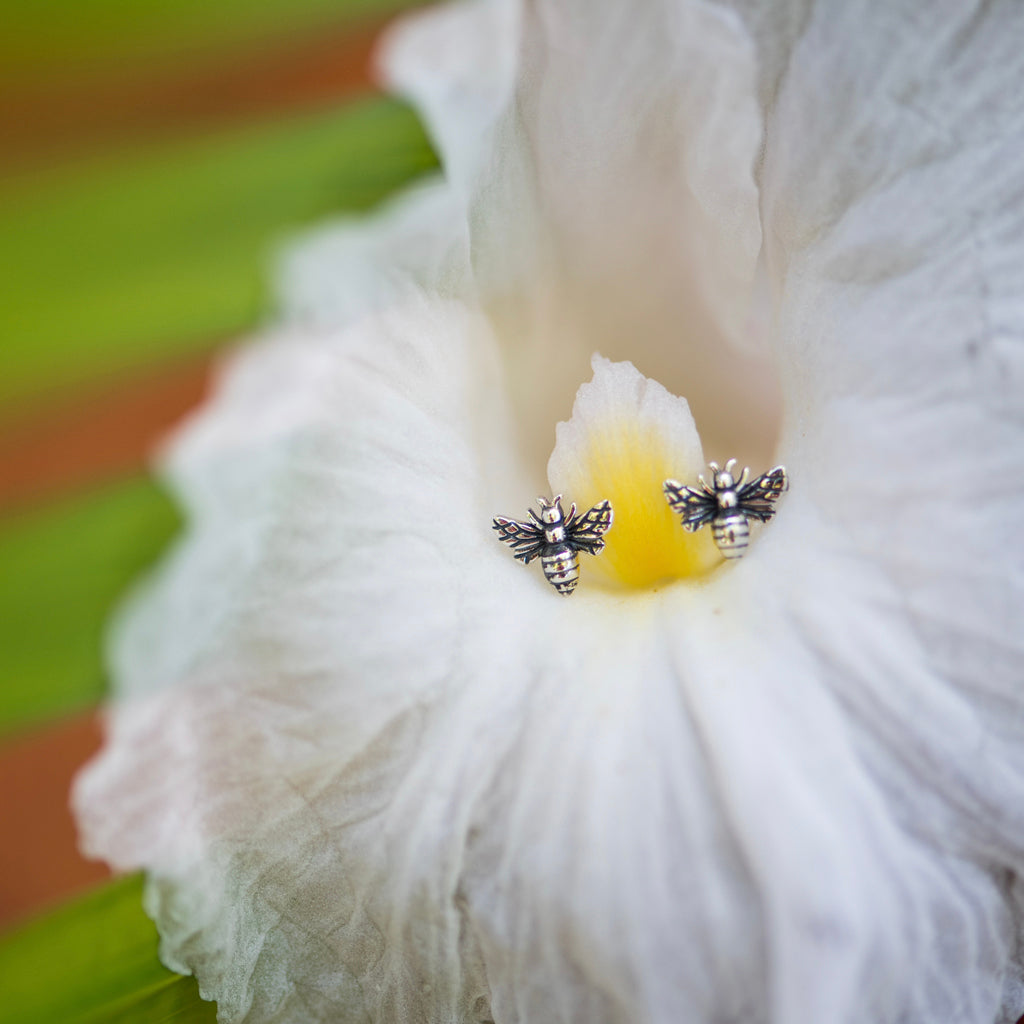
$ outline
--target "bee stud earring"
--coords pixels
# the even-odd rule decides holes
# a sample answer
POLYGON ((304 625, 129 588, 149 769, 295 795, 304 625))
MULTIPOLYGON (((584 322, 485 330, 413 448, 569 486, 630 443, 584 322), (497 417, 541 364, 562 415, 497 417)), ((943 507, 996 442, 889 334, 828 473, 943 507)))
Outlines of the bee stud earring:
POLYGON ((531 508, 527 510, 533 522, 523 522, 500 517, 493 518, 493 526, 500 540, 509 544, 514 549, 514 557, 526 564, 540 556, 547 581, 562 595, 567 596, 573 592, 579 580, 578 552, 582 550, 596 556, 604 547, 603 535, 612 525, 613 513, 609 500, 604 500, 582 515, 577 515, 576 505, 572 504, 567 517, 561 507, 562 496, 558 495, 551 502, 539 497, 540 517, 531 508))
POLYGON ((751 518, 767 523, 775 513, 774 501, 788 488, 788 478, 784 466, 778 466, 748 483, 749 468, 744 468, 738 480, 731 475, 737 460, 731 458, 722 470, 715 462, 708 463, 712 473, 712 486, 708 485, 702 476, 698 477, 699 488, 688 487, 674 480, 666 480, 662 487, 672 510, 680 514, 683 527, 692 532, 711 522, 715 542, 724 557, 730 559, 740 558, 748 547, 751 518))

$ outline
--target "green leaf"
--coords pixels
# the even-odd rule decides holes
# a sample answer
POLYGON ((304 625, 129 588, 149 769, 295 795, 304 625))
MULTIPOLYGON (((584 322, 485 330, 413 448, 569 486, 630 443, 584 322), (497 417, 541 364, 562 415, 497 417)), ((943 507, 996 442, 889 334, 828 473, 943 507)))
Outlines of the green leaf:
POLYGON ((195 979, 170 972, 158 962, 156 928, 142 910, 142 877, 132 876, 107 885, 0 938, 0 1024, 163 1024, 207 1024, 216 1021, 215 1004, 200 999, 195 979))
POLYGON ((306 32, 323 25, 335 25, 360 17, 391 14, 414 5, 418 0, 205 0, 34 0, 0 5, 7 29, 0 37, 0 65, 7 77, 45 79, 75 67, 122 67, 127 64, 187 58, 189 54, 216 49, 221 51, 254 40, 282 34, 306 32))
POLYGON ((93 158, 52 170, 0 180, 0 404, 184 351, 203 349, 258 322, 266 313, 268 268, 275 246, 295 230, 337 212, 366 209, 415 176, 436 167, 436 160, 414 113, 398 102, 374 98, 337 110, 309 114, 93 158))
POLYGON ((178 516, 169 499, 152 480, 140 478, 121 482, 35 510, 11 514, 0 519, 0 733, 61 713, 93 706, 103 694, 102 637, 111 608, 129 583, 160 553, 179 526, 178 516))

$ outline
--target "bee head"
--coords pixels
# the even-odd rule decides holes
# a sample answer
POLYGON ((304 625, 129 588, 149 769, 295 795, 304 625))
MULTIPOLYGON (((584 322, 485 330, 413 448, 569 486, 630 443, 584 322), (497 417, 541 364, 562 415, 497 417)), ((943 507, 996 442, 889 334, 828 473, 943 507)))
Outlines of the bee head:
POLYGON ((542 521, 546 524, 553 525, 560 523, 563 518, 563 514, 560 504, 562 495, 557 495, 550 503, 542 497, 538 499, 540 504, 542 521))
POLYGON ((729 459, 724 468, 720 470, 716 463, 709 463, 715 474, 715 488, 718 490, 730 490, 735 486, 736 482, 732 472, 733 468, 736 463, 737 459, 729 459))

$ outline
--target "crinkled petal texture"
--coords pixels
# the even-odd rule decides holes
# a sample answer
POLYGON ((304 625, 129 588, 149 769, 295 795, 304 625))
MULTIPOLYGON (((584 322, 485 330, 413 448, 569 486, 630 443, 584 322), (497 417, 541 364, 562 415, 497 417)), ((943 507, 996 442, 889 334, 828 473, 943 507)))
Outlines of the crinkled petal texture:
MULTIPOLYGON (((1024 872, 1024 543, 1017 525, 1024 486, 1024 265, 1022 7, 1008 3, 940 11, 915 4, 667 4, 561 3, 458 6, 417 20, 393 41, 391 77, 422 103, 444 152, 448 181, 408 198, 374 226, 327 231, 288 263, 285 326, 234 359, 213 402, 178 436, 165 461, 191 524, 176 552, 130 607, 114 639, 114 668, 125 699, 111 711, 108 747, 80 780, 75 798, 87 848, 123 868, 144 866, 168 964, 195 973, 227 1023, 360 1021, 630 1024, 737 1021, 782 1024, 992 1024, 1024 1013, 1020 939, 1024 872), (759 236, 752 164, 763 142, 759 196, 772 327, 746 340, 773 352, 785 409, 778 451, 793 485, 744 558, 696 578, 639 589, 603 589, 592 572, 568 601, 502 549, 487 526, 494 513, 521 517, 542 476, 527 405, 550 439, 594 350, 627 355, 689 401, 703 433, 700 397, 740 356, 725 355, 705 374, 698 366, 739 328, 724 308, 750 279, 759 236), (716 342, 701 350, 665 284, 675 275, 716 342), (694 272, 693 239, 711 240, 704 271, 694 272)), ((601 404, 644 420, 672 399, 616 370, 629 388, 581 403, 552 458, 553 475, 580 464, 601 404)))
POLYGON ((551 451, 551 421, 569 410, 575 390, 588 377, 591 352, 632 361, 674 393, 686 395, 706 438, 748 457, 769 458, 775 433, 777 397, 766 362, 733 354, 724 338, 759 347, 762 335, 746 330, 746 295, 754 277, 761 239, 754 171, 763 138, 755 90, 757 62, 750 37, 735 14, 714 3, 647 0, 641 13, 635 4, 588 0, 533 3, 516 0, 454 4, 400 26, 385 48, 385 78, 420 106, 442 152, 446 176, 468 207, 473 272, 495 326, 506 342, 505 359, 526 455, 541 467, 551 451), (538 406, 551 417, 535 417, 538 406))

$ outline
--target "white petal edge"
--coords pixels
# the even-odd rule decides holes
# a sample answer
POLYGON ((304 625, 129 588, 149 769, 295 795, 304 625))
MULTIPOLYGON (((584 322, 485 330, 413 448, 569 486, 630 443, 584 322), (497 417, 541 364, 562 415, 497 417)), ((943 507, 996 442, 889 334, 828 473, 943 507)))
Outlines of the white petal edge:
POLYGON ((694 472, 703 471, 704 463, 700 439, 686 399, 672 394, 658 382, 644 376, 629 362, 615 363, 596 353, 591 360, 593 378, 579 387, 570 420, 557 423, 555 447, 548 464, 548 476, 553 492, 577 493, 586 487, 587 453, 592 435, 602 430, 606 424, 618 422, 634 423, 641 428, 655 429, 664 437, 666 446, 676 452, 679 466, 694 472))

